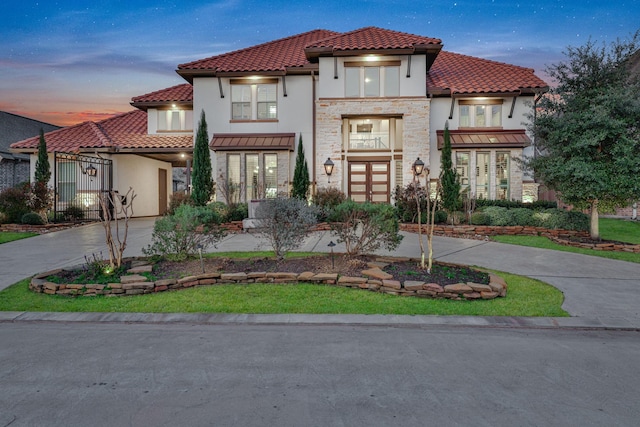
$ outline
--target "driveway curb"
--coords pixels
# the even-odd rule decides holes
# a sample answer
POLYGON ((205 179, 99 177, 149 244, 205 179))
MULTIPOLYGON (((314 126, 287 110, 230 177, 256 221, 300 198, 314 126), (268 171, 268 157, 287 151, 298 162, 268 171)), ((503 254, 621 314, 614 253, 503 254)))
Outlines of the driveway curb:
POLYGON ((55 323, 117 323, 226 325, 230 324, 253 325, 301 325, 402 327, 422 328, 427 327, 465 327, 527 329, 558 329, 609 330, 640 331, 640 326, 627 318, 553 317, 500 317, 478 316, 447 316, 357 315, 275 314, 218 314, 158 313, 117 313, 37 312, 0 312, 0 323, 44 322, 55 323))

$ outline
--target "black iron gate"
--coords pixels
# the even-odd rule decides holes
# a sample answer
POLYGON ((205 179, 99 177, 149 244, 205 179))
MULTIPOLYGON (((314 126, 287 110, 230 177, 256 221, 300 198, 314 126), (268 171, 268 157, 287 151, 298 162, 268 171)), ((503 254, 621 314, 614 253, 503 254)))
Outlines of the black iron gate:
POLYGON ((99 202, 101 195, 111 191, 113 183, 113 169, 112 160, 76 154, 54 152, 54 183, 55 187, 54 198, 54 217, 56 222, 86 220, 99 220, 103 214, 99 202))

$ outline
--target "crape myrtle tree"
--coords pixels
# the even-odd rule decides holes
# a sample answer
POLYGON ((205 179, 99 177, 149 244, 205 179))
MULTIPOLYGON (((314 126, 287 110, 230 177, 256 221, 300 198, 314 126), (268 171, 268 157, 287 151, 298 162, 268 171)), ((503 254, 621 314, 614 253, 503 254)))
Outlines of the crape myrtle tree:
POLYGON ((212 171, 208 141, 208 132, 204 109, 202 110, 197 132, 193 157, 192 188, 191 197, 196 206, 205 206, 209 201, 212 195, 213 190, 212 179, 212 171))
POLYGON ((545 185, 559 192, 562 200, 582 209, 590 208, 591 217, 591 238, 599 239, 598 215, 600 206, 623 206, 640 196, 640 80, 631 71, 631 61, 639 46, 640 29, 625 41, 618 40, 608 45, 601 46, 589 40, 584 46, 565 48, 566 61, 547 67, 547 73, 558 85, 542 98, 532 116, 532 129, 536 142, 536 156, 523 162, 545 185))
POLYGON ((300 135, 299 139, 294 174, 293 179, 291 196, 295 198, 306 200, 308 196, 310 184, 308 168, 304 153, 304 150, 302 142, 302 135, 300 135))
POLYGON ((452 157, 452 152, 448 122, 445 122, 443 147, 441 153, 441 174, 440 183, 441 201, 443 209, 448 213, 453 223, 453 213, 459 210, 462 204, 460 194, 461 186, 459 177, 456 170, 453 168, 452 157))

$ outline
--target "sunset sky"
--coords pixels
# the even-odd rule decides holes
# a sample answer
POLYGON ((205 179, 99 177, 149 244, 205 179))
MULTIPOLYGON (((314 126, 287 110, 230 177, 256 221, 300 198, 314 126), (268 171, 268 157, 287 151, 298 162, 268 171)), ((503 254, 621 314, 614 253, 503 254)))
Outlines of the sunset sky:
POLYGON ((135 96, 185 82, 174 72, 178 64, 246 47, 318 28, 344 32, 368 26, 374 26, 442 39, 445 50, 534 68, 539 76, 545 78, 544 68, 563 59, 562 51, 568 46, 582 45, 590 39, 602 43, 625 38, 640 28, 640 1, 538 0, 418 1, 377 0, 271 1, 239 0, 217 1, 148 1, 130 0, 78 1, 3 1, 0 8, 0 110, 22 115, 58 125, 68 125, 88 120, 98 120, 118 112, 131 110, 130 99, 135 96))

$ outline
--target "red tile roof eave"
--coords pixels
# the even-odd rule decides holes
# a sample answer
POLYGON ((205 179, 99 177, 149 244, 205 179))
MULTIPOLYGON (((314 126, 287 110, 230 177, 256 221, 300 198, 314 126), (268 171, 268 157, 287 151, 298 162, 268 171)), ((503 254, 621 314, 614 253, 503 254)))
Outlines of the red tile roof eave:
POLYGON ((441 97, 453 98, 466 97, 501 97, 524 96, 532 96, 541 94, 549 91, 549 86, 536 86, 534 87, 523 87, 509 91, 484 91, 480 90, 476 91, 456 91, 449 88, 441 88, 427 87, 427 95, 434 98, 441 97))

